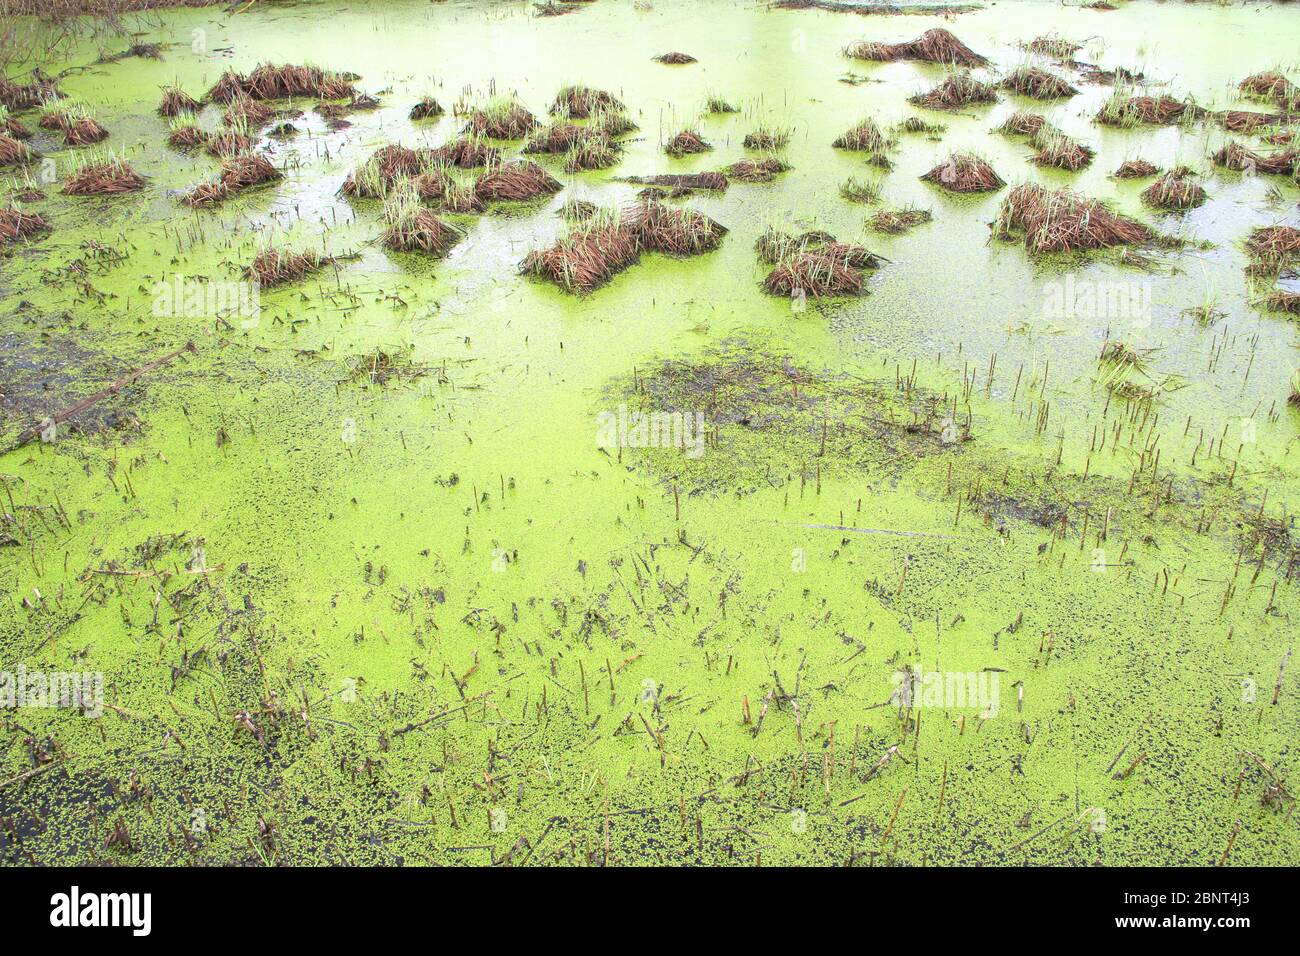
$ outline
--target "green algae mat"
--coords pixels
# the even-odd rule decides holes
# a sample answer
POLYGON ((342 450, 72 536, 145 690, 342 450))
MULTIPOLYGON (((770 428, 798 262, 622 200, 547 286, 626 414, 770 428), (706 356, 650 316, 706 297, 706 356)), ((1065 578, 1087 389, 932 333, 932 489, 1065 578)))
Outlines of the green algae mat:
POLYGON ((5 864, 472 865, 1279 865, 1300 863, 1294 793, 1300 732, 1298 456, 1300 17, 1289 5, 1128 2, 1109 9, 1010 1, 948 8, 671 0, 526 3, 322 1, 155 9, 104 21, 12 19, 6 26, 0 236, 0 847, 5 864))

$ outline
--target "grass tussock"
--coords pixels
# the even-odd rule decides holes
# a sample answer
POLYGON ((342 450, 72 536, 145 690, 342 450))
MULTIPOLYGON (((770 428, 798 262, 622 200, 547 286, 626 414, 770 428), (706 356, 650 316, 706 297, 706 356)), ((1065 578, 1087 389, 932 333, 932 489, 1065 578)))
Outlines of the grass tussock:
POLYGON ((225 127, 220 129, 208 139, 204 150, 210 155, 217 158, 224 158, 249 152, 252 146, 252 138, 240 129, 225 127))
POLYGON ((1167 210, 1182 210, 1197 207, 1203 204, 1208 198, 1206 192, 1195 179, 1193 171, 1185 166, 1178 166, 1162 175, 1141 194, 1144 202, 1155 208, 1167 210))
POLYGON ((168 136, 168 144, 173 148, 185 150, 197 148, 206 144, 209 135, 194 123, 187 123, 175 127, 168 136))
POLYGON ((1060 252, 1089 250, 1144 243, 1153 239, 1153 233, 1145 225, 1114 213, 1100 202, 1063 189, 1055 191, 1033 184, 1024 184, 1014 188, 1005 199, 993 227, 993 236, 1005 240, 1022 239, 1026 248, 1034 252, 1060 252))
POLYGON ((1181 101, 1167 95, 1152 96, 1148 95, 1129 95, 1125 90, 1116 90, 1095 116, 1096 123, 1117 128, 1131 128, 1141 125, 1169 125, 1187 118, 1197 118, 1205 113, 1202 109, 1189 101, 1181 101))
POLYGON ((726 191, 729 181, 725 174, 718 172, 700 172, 702 173, 664 174, 627 177, 625 181, 657 188, 678 189, 689 191, 699 189, 711 191, 726 191))
POLYGON ((1246 134, 1252 133, 1262 128, 1277 125, 1285 119, 1282 115, 1251 111, 1229 110, 1214 114, 1215 121, 1225 129, 1231 132, 1246 134))
POLYGON ((777 151, 783 149, 788 145, 791 135, 789 130, 769 127, 760 127, 745 135, 743 142, 744 147, 748 149, 768 151, 777 151))
POLYGON ((883 189, 883 181, 877 178, 871 179, 864 179, 856 177, 851 177, 840 185, 840 196, 850 202, 865 204, 873 204, 881 201, 883 189))
POLYGON ((688 54, 680 52, 670 52, 653 57, 654 61, 664 64, 671 65, 684 65, 698 62, 696 58, 688 54))
POLYGON ((1274 70, 1269 70, 1253 74, 1240 81, 1238 88, 1245 95, 1255 99, 1271 101, 1288 109, 1300 109, 1300 88, 1281 72, 1274 70))
POLYGON ((1295 149, 1287 149, 1267 154, 1260 154, 1236 142, 1229 142, 1212 156, 1212 161, 1217 165, 1231 170, 1293 177, 1297 175, 1300 152, 1295 149))
POLYGON ((932 215, 930 211, 913 207, 906 207, 898 210, 883 210, 877 213, 867 221, 868 226, 872 231, 888 234, 899 234, 917 226, 932 221, 932 215))
POLYGON ((615 112, 624 110, 625 106, 618 98, 606 91, 581 85, 566 85, 559 90, 550 107, 550 113, 577 119, 589 118, 599 112, 615 112))
POLYGON ((1255 228, 1245 242, 1245 250, 1254 263, 1263 267, 1262 271, 1275 272, 1284 267, 1300 262, 1300 228, 1282 225, 1255 228))
POLYGON ((263 289, 301 280, 314 273, 330 261, 316 251, 293 252, 269 249, 258 254, 244 270, 245 278, 258 283, 263 289))
POLYGON ((522 201, 557 192, 562 188, 562 184, 536 163, 529 161, 512 161, 489 166, 476 182, 474 188, 476 195, 484 201, 522 201))
POLYGON ((1022 48, 1037 55, 1065 61, 1072 61, 1076 53, 1083 48, 1083 44, 1069 40, 1056 34, 1050 34, 1037 37, 1027 43, 1021 44, 1022 48))
POLYGON ((930 122, 920 117, 910 116, 895 127, 903 133, 937 135, 944 133, 947 129, 946 125, 930 122))
POLYGON ((988 63, 987 58, 976 53, 947 29, 935 28, 927 31, 914 40, 894 44, 864 41, 850 45, 844 52, 849 58, 885 62, 900 60, 916 60, 954 66, 980 67, 988 63))
POLYGON ((535 116, 514 96, 493 97, 486 105, 466 112, 463 132, 504 141, 522 139, 538 124, 535 116))
POLYGON ((162 116, 172 118, 187 114, 194 114, 200 112, 201 104, 177 85, 169 85, 162 88, 162 97, 156 111, 162 116))
POLYGON ((409 252, 419 252, 434 256, 444 256, 464 235, 463 231, 440 218, 434 213, 421 205, 420 196, 413 187, 396 192, 385 204, 385 227, 381 240, 384 247, 392 251, 409 252))
POLYGON ((908 98, 912 104, 926 108, 938 110, 955 110, 967 105, 993 103, 997 101, 996 89, 990 84, 979 81, 968 72, 962 72, 951 74, 930 91, 908 98))
POLYGON ((500 161, 500 152, 484 140, 482 136, 475 134, 467 134, 433 150, 430 155, 432 159, 464 169, 472 169, 485 167, 500 161))
POLYGON ((384 198, 399 180, 419 175, 436 158, 427 151, 419 151, 396 144, 390 144, 375 151, 363 164, 352 171, 342 185, 343 195, 359 198, 384 198))
POLYGON ((417 121, 436 118, 444 115, 445 111, 436 99, 427 96, 420 99, 410 110, 408 116, 410 120, 417 121))
POLYGON ((976 155, 969 153, 958 153, 953 155, 921 176, 922 180, 933 183, 955 193, 971 193, 995 191, 1005 186, 1005 182, 987 161, 976 155))
POLYGON ((618 147, 603 134, 596 132, 580 139, 566 154, 564 167, 566 172, 573 173, 590 170, 610 168, 618 163, 618 147))
POLYGON ((208 92, 207 99, 217 103, 228 104, 242 96, 260 100, 274 100, 295 97, 312 97, 324 100, 351 99, 357 92, 348 76, 312 66, 262 64, 246 75, 227 71, 208 92))
POLYGON ((1090 165, 1096 152, 1090 147, 1073 140, 1059 131, 1045 128, 1031 140, 1038 151, 1033 160, 1039 166, 1051 167, 1071 171, 1078 171, 1090 165))
POLYGON ((26 165, 35 159, 35 154, 22 142, 6 134, 0 134, 0 166, 26 165))
POLYGON ((20 112, 45 106, 65 97, 59 89, 56 81, 37 70, 33 72, 33 79, 27 83, 17 83, 0 76, 0 105, 13 112, 20 112))
POLYGON ((883 154, 892 144, 872 118, 864 118, 831 142, 834 148, 883 154))
POLYGON ((61 190, 63 194, 77 196, 112 195, 138 191, 145 187, 147 181, 127 163, 119 158, 100 161, 93 161, 82 166, 65 180, 61 190))
POLYGON ((1004 78, 1000 85, 1004 88, 1025 96, 1040 100, 1051 100, 1067 98, 1078 94, 1079 90, 1062 78, 1046 70, 1030 66, 1021 66, 1014 70, 1004 78))
POLYGON ((228 102, 223 114, 224 122, 229 126, 244 129, 258 127, 268 122, 275 114, 273 109, 263 101, 257 100, 245 95, 239 95, 228 102))
POLYGON ((546 278, 569 292, 588 293, 637 261, 643 252, 655 252, 680 257, 702 254, 717 248, 726 232, 724 227, 697 210, 674 208, 650 199, 623 210, 584 209, 573 219, 575 225, 551 247, 530 253, 519 266, 522 272, 546 278))
POLYGON ((710 113, 716 115, 721 115, 738 113, 739 109, 720 95, 711 94, 706 97, 705 106, 705 110, 710 113))
POLYGON ((1159 167, 1146 160, 1139 158, 1125 161, 1114 171, 1113 176, 1117 179, 1130 179, 1145 178, 1157 175, 1161 171, 1159 167))
POLYGON ((1036 136, 1045 128, 1050 128, 1045 117, 1039 114, 1022 111, 1017 111, 1009 116, 995 131, 1010 136, 1036 136))
POLYGON ((703 139, 697 131, 690 129, 680 131, 671 138, 664 148, 668 155, 676 157, 704 152, 712 149, 711 145, 703 139))
POLYGON ((726 174, 730 179, 747 183, 764 183, 772 181, 778 174, 790 170, 790 166, 777 157, 770 156, 758 159, 743 159, 732 164, 726 168, 726 174))
POLYGON ((6 246, 10 244, 25 241, 50 232, 52 228, 46 220, 38 214, 26 213, 14 207, 0 209, 0 246, 6 246))

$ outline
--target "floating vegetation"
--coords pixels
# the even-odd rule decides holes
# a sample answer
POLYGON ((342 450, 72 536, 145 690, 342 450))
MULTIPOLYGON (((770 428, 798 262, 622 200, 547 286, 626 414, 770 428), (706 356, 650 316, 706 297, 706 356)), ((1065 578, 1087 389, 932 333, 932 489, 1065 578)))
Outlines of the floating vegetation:
POLYGON ((971 193, 995 191, 1003 187, 1005 182, 987 161, 973 153, 959 153, 953 155, 921 176, 922 180, 933 183, 955 193, 971 193))
POLYGON ((1269 272, 1275 272, 1288 265, 1300 263, 1300 228, 1282 225, 1255 228, 1245 243, 1246 252, 1256 264, 1262 266, 1269 272))
POLYGON ((680 52, 671 52, 659 55, 652 58, 657 62, 670 65, 683 65, 697 62, 696 58, 688 54, 680 52))
POLYGON ((953 66, 982 66, 988 63, 987 58, 976 53, 948 30, 934 27, 913 40, 894 44, 864 41, 853 44, 844 49, 845 55, 855 59, 878 61, 917 60, 953 66))
POLYGON ((937 110, 955 110, 967 105, 993 103, 997 101, 996 89, 990 84, 979 81, 968 72, 959 72, 950 75, 938 85, 926 93, 912 96, 907 101, 915 105, 937 110))
POLYGON ((897 125, 897 129, 905 133, 938 135, 946 132, 947 127, 943 124, 933 123, 917 116, 910 116, 897 125))
POLYGON ((1193 171, 1186 166, 1178 166, 1163 174, 1142 193, 1142 199, 1149 205, 1159 209, 1182 210, 1200 206, 1206 201, 1207 195, 1204 189, 1195 181, 1193 171))
POLYGON ((1006 240, 1022 239, 1026 248, 1035 252, 1058 252, 1088 250, 1145 243, 1153 239, 1155 235, 1143 224, 1114 213, 1102 203, 1063 189, 1055 191, 1033 184, 1023 184, 1012 189, 1004 201, 992 227, 994 237, 1006 240))
POLYGON ((895 210, 883 210, 877 213, 867 221, 868 226, 872 231, 889 234, 898 234, 919 225, 932 221, 932 213, 928 210, 911 207, 906 207, 895 210))

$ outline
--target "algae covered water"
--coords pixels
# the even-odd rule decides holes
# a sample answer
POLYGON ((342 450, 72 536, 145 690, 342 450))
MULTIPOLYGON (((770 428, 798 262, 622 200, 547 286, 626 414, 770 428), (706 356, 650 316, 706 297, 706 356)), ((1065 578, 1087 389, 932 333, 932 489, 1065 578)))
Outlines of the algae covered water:
POLYGON ((125 33, 20 21, 6 82, 44 92, 4 114, 32 133, 3 176, 12 211, 41 219, 4 244, 0 267, 0 705, 0 842, 6 863, 331 864, 1295 864, 1300 857, 1292 794, 1300 713, 1297 673, 1296 261, 1295 87, 1242 88, 1247 76, 1275 73, 1293 84, 1300 17, 1285 4, 1125 3, 1113 11, 1005 0, 969 10, 881 15, 746 2, 348 3, 329 0, 132 14, 125 33), (1043 229, 1004 229, 1022 199, 1060 190, 1092 201, 1148 234, 1108 248, 1040 251, 1043 229), (986 91, 944 110, 913 102, 966 69, 868 45, 907 44, 941 28, 976 54, 967 79, 986 91), (1057 76, 1072 92, 1043 101, 1007 84, 1030 69, 1057 76), (578 84, 622 106, 583 116, 562 94, 578 84), (172 117, 157 112, 169 86, 197 101, 172 117), (547 152, 541 133, 553 123, 580 145, 547 152), (1145 98, 1134 121, 1101 121, 1132 97, 1145 98), (104 194, 122 164, 143 182, 104 194), (1130 180, 1115 170, 1139 159, 1157 170, 1130 180), (493 152, 482 165, 450 150, 457 144, 493 152))

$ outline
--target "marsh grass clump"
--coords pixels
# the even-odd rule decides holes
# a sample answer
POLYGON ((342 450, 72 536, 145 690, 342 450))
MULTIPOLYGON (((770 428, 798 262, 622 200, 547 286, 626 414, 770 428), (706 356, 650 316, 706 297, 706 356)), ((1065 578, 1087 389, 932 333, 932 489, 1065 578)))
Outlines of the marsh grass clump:
POLYGON ((221 183, 231 190, 238 190, 279 181, 284 176, 265 155, 258 153, 245 153, 226 158, 222 163, 219 176, 221 183))
POLYGON ((499 96, 491 99, 484 106, 466 112, 463 132, 476 134, 503 141, 522 139, 538 124, 533 114, 514 96, 499 96))
POLYGON ((852 44, 844 49, 845 55, 851 58, 875 61, 916 60, 954 66, 982 66, 988 63, 987 58, 976 53, 947 29, 935 28, 927 31, 914 40, 893 44, 865 41, 852 44))
POLYGON ((84 164, 65 180, 61 191, 65 194, 77 196, 111 195, 142 190, 146 184, 145 179, 137 173, 123 160, 110 158, 102 160, 92 160, 84 164))
POLYGON ((463 169, 481 168, 498 162, 500 158, 499 151, 478 134, 467 134, 434 149, 430 155, 433 159, 450 164, 463 169))
POLYGON ((1162 175, 1141 194, 1144 202, 1155 208, 1171 210, 1181 210, 1193 208, 1203 204, 1207 198, 1205 190, 1195 181, 1193 171, 1186 166, 1179 166, 1162 175))
POLYGON ((15 207, 0 208, 0 247, 34 238, 52 231, 52 228, 44 218, 36 214, 26 213, 15 207))
POLYGON ((653 200, 644 200, 624 210, 578 208, 570 219, 575 225, 550 248, 529 253, 519 266, 522 272, 547 278, 569 292, 585 293, 594 290, 637 261, 642 252, 654 252, 679 257, 699 255, 717 248, 727 229, 697 210, 669 207, 653 200))
POLYGON ((195 114, 201 110, 201 104, 177 85, 174 84, 162 87, 162 98, 156 111, 162 116, 172 118, 187 114, 195 114))
POLYGON ((935 110, 955 110, 967 105, 998 102, 995 87, 990 84, 979 81, 966 71, 951 74, 939 84, 928 92, 910 97, 908 101, 912 104, 935 110))
POLYGON ((910 116, 895 127, 903 133, 938 135, 947 131, 946 125, 930 122, 920 117, 910 116))
POLYGON ((730 179, 747 183, 764 183, 772 181, 777 174, 788 171, 791 167, 782 160, 774 156, 769 156, 758 159, 743 159, 726 167, 726 174, 730 179))
POLYGON ((1234 110, 1227 110, 1213 114, 1215 121, 1225 129, 1231 132, 1250 134, 1262 128, 1277 125, 1284 121, 1285 117, 1280 114, 1271 114, 1252 111, 1234 110))
POLYGON ((569 222, 586 222, 596 215, 600 207, 589 201, 570 197, 557 212, 558 216, 569 222))
POLYGON ((1139 158, 1125 161, 1114 171, 1113 176, 1118 179, 1128 179, 1145 178, 1156 175, 1160 172, 1160 168, 1146 160, 1139 158))
POLYGON ((404 349, 392 351, 377 347, 374 352, 350 357, 345 361, 346 381, 351 384, 377 385, 382 387, 397 382, 409 382, 425 376, 429 371, 427 366, 416 363, 412 357, 414 345, 404 349))
POLYGON ((743 142, 743 146, 748 149, 770 151, 776 151, 784 149, 788 145, 791 133, 788 129, 761 126, 745 135, 743 142))
POLYGON ((418 176, 435 157, 437 151, 432 155, 396 144, 390 144, 375 151, 363 164, 352 171, 342 185, 343 195, 361 198, 384 198, 399 179, 418 176))
POLYGON ((1228 169, 1294 177, 1297 172, 1297 160, 1300 156, 1300 151, 1289 149, 1278 151, 1267 155, 1259 154, 1235 142, 1229 142, 1212 156, 1212 161, 1217 165, 1228 169))
POLYGON ((678 133, 669 140, 665 147, 665 151, 668 155, 676 157, 704 152, 712 149, 712 145, 705 141, 696 130, 688 129, 678 133))
POLYGON ((1005 182, 987 161, 973 153, 960 153, 953 155, 921 176, 922 180, 936 184, 954 193, 970 193, 996 191, 1004 186, 1005 182))
POLYGON ((892 144, 872 118, 864 118, 831 142, 834 148, 883 154, 892 144))
POLYGON ((193 123, 185 123, 174 126, 168 137, 168 145, 178 149, 193 149, 204 145, 208 139, 208 134, 199 127, 193 123))
POLYGON ((301 280, 317 271, 330 260, 313 250, 300 252, 293 252, 269 249, 258 254, 244 270, 244 274, 247 279, 258 282, 263 289, 301 280))
POLYGON ((1092 162, 1095 153, 1092 148, 1074 141, 1063 133, 1054 129, 1045 128, 1032 138, 1032 143, 1039 151, 1033 160, 1037 165, 1058 168, 1070 171, 1077 171, 1086 167, 1092 162))
POLYGON ((41 128, 62 133, 65 145, 74 146, 93 145, 108 138, 108 132, 85 106, 80 104, 60 106, 48 110, 40 117, 38 124, 41 128))
POLYGON ((1204 114, 1204 110, 1189 101, 1181 101, 1167 95, 1131 95, 1126 89, 1117 89, 1096 114, 1095 119, 1099 124, 1120 128, 1131 128, 1141 125, 1169 125, 1184 119, 1194 119, 1204 114))
POLYGON ((609 92, 577 84, 563 86, 558 92, 551 105, 549 111, 553 114, 579 119, 589 118, 599 112, 616 112, 625 110, 624 104, 609 92))
POLYGON ((474 190, 478 197, 485 201, 521 201, 555 193, 562 189, 562 184, 536 163, 529 161, 512 161, 490 165, 475 183, 474 190))
POLYGON ((1014 70, 1004 78, 1000 85, 1005 89, 1039 100, 1051 100, 1071 97, 1078 94, 1079 90, 1059 76, 1037 67, 1021 66, 1014 70))
POLYGON ((47 76, 39 70, 33 70, 33 80, 25 84, 16 83, 4 77, 0 77, 0 104, 12 112, 19 112, 43 106, 65 97, 64 93, 58 89, 57 81, 47 76))
POLYGON ((660 174, 645 176, 632 176, 624 178, 626 182, 645 185, 650 187, 689 191, 697 189, 716 191, 723 191, 727 189, 729 181, 725 174, 718 172, 700 172, 702 173, 660 174))
POLYGON ((1264 309, 1271 312, 1291 314, 1300 314, 1300 292, 1285 290, 1274 290, 1266 295, 1263 300, 1264 309))
POLYGON ((347 99, 353 97, 356 91, 350 79, 346 75, 310 66, 261 64, 248 75, 227 71, 209 91, 206 98, 217 103, 228 103, 242 95, 261 100, 276 100, 299 96, 326 100, 347 99))
POLYGON ((878 178, 868 179, 861 179, 857 177, 851 177, 840 185, 840 194, 842 198, 854 203, 873 204, 881 200, 883 188, 883 180, 878 178))
POLYGON ((1290 388, 1287 402, 1293 407, 1300 407, 1300 368, 1292 373, 1290 380, 1290 388))
POLYGON ((890 234, 898 234, 916 226, 930 222, 933 214, 928 210, 911 207, 907 207, 897 210, 883 210, 874 215, 867 223, 872 231, 890 234))
POLYGON ((1051 128, 1043 115, 1022 111, 1017 111, 1009 116, 995 131, 1008 136, 1036 136, 1045 128, 1051 128))
POLYGON ((1069 40, 1056 34, 1047 34, 1035 38, 1027 43, 1022 44, 1022 48, 1034 54, 1064 61, 1071 61, 1076 53, 1082 48, 1083 44, 1069 40))
POLYGON ((683 65, 698 62, 696 58, 688 54, 680 52, 670 52, 653 57, 654 61, 664 64, 671 65, 683 65))
POLYGON ((436 99, 427 96, 420 99, 410 110, 408 116, 410 120, 417 121, 436 118, 441 116, 446 112, 436 99))
POLYGON ((1292 226, 1279 225, 1255 228, 1250 234, 1245 244, 1245 250, 1254 263, 1262 268, 1256 271, 1272 273, 1292 264, 1300 263, 1300 229, 1292 226))
POLYGON ((21 140, 29 139, 32 133, 19 119, 11 115, 6 107, 0 104, 0 133, 7 135, 14 139, 21 140))
POLYGON ((1288 109, 1300 108, 1300 88, 1278 70, 1267 70, 1248 76, 1238 84, 1238 89, 1245 95, 1255 99, 1272 101, 1288 109))
POLYGON ((875 257, 862 247, 832 243, 824 246, 795 251, 779 259, 762 284, 763 291, 770 295, 789 297, 842 297, 862 294, 865 290, 865 276, 863 270, 875 257))
POLYGON ((223 158, 245 153, 251 150, 252 144, 252 138, 243 129, 232 127, 223 127, 209 137, 205 146, 205 151, 210 155, 217 158, 223 158))
POLYGON ((1135 347, 1120 340, 1107 339, 1103 344, 1099 357, 1099 361, 1106 364, 1117 365, 1133 369, 1141 369, 1145 363, 1145 352, 1140 351, 1135 347))
POLYGON ((595 132, 588 128, 564 121, 558 121, 547 125, 535 127, 529 134, 522 148, 522 152, 537 154, 559 154, 566 153, 585 138, 591 136, 595 132))
POLYGON ((0 134, 0 166, 26 165, 34 160, 35 154, 22 142, 6 134, 0 134))
POLYGON ((638 126, 622 108, 595 109, 591 116, 590 128, 599 130, 611 139, 637 130, 638 126))
POLYGON ((579 222, 549 248, 530 252, 520 264, 521 272, 549 279, 567 292, 588 294, 640 259, 640 247, 634 232, 625 224, 617 211, 599 210, 579 222))
POLYGON ((1114 213, 1102 203, 1063 189, 1055 191, 1033 184, 1024 184, 1014 188, 1004 200, 992 229, 995 238, 1012 241, 1021 237, 1026 248, 1034 252, 1059 252, 1088 250, 1144 243, 1153 239, 1153 232, 1142 224, 1114 213))
POLYGON ((587 135, 580 138, 566 153, 564 167, 566 172, 573 173, 590 170, 610 168, 618 163, 618 147, 603 134, 589 130, 587 135))
POLYGON ((245 130, 263 125, 269 121, 274 115, 274 110, 263 101, 256 100, 246 95, 240 95, 231 99, 226 106, 223 115, 224 121, 228 126, 235 127, 245 130))
POLYGON ((710 113, 717 115, 738 113, 739 109, 718 94, 710 94, 706 97, 705 106, 705 110, 710 113))
POLYGON ((436 256, 444 256, 464 235, 463 231, 441 219, 431 211, 422 206, 418 192, 409 184, 404 188, 398 189, 385 203, 384 216, 385 228, 380 241, 387 249, 403 252, 421 252, 436 256))

